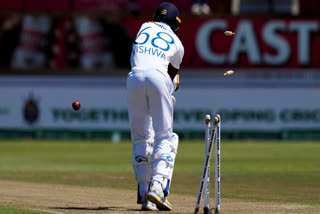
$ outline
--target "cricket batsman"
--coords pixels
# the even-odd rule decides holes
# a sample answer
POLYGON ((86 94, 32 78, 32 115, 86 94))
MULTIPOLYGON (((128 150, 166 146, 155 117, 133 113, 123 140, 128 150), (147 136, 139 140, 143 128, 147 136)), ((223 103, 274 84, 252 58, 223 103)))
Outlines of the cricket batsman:
POLYGON ((132 164, 136 180, 138 184, 138 204, 142 204, 142 210, 171 210, 172 206, 167 199, 171 182, 178 145, 178 135, 172 132, 173 110, 173 101, 171 96, 178 86, 178 81, 177 74, 184 55, 184 48, 180 40, 177 35, 181 21, 179 17, 178 9, 172 3, 164 2, 158 8, 152 21, 144 23, 141 27, 132 46, 131 63, 131 71, 127 77, 127 88, 128 108, 133 152, 132 155, 132 164))

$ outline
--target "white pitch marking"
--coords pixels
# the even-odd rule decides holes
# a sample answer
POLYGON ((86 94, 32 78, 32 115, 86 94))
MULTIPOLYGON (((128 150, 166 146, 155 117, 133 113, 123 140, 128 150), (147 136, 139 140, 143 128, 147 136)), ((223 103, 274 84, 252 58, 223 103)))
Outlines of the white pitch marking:
POLYGON ((53 211, 49 210, 41 209, 30 209, 33 210, 45 212, 57 214, 63 214, 65 213, 53 211))

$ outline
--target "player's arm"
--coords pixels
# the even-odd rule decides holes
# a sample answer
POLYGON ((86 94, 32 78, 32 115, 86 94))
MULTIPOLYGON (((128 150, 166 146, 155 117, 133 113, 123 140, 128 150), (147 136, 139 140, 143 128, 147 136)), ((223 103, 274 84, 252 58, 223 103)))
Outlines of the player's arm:
POLYGON ((171 64, 170 62, 168 68, 168 73, 172 81, 173 81, 179 70, 179 69, 174 68, 171 64))
POLYGON ((179 39, 177 39, 176 44, 177 51, 171 60, 168 66, 168 73, 170 77, 173 82, 175 88, 174 91, 177 91, 179 87, 179 76, 178 72, 184 55, 184 49, 179 39))
POLYGON ((170 64, 172 63, 169 63, 168 69, 168 73, 170 77, 173 82, 175 88, 174 91, 177 91, 179 87, 179 75, 178 73, 179 69, 177 69, 170 64))

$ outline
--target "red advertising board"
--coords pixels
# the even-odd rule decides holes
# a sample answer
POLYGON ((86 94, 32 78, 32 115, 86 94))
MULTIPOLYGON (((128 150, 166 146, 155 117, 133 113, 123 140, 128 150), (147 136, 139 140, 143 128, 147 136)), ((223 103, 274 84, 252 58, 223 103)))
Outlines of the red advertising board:
POLYGON ((73 9, 82 11, 84 10, 105 11, 110 11, 110 10, 114 11, 120 9, 121 5, 121 0, 74 0, 73 3, 73 9))
POLYGON ((7 1, 3 0, 1 1, 0 2, 0 10, 13 10, 18 11, 22 9, 22 0, 13 0, 7 1))
MULTIPOLYGON (((186 68, 236 67, 241 68, 307 68, 320 69, 320 20, 310 19, 265 19, 261 18, 221 19, 199 18, 190 17, 182 20, 179 36, 185 48, 185 54, 182 66, 186 68), (236 34, 232 36, 224 35, 224 31, 232 31, 236 34)), ((124 23, 132 38, 134 38, 142 23, 151 20, 150 18, 128 18, 124 23)))
POLYGON ((64 0, 45 1, 41 0, 24 0, 23 3, 23 9, 26 11, 66 11, 71 9, 70 1, 64 0))

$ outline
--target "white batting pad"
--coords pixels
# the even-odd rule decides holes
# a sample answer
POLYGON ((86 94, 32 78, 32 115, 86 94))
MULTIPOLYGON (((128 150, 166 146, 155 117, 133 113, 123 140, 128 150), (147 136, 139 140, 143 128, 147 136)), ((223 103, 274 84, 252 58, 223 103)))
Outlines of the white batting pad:
POLYGON ((149 183, 151 180, 151 156, 153 151, 153 147, 152 144, 146 143, 141 143, 137 144, 133 144, 132 164, 134 171, 134 173, 136 177, 137 183, 149 183))

